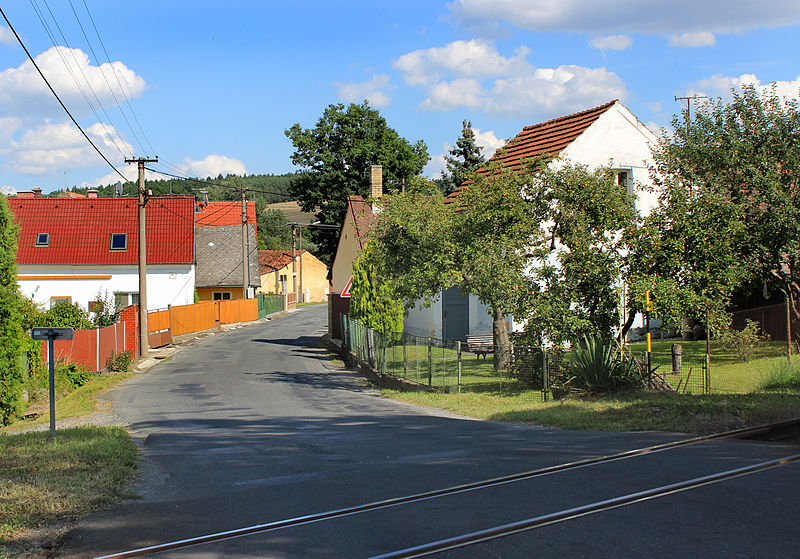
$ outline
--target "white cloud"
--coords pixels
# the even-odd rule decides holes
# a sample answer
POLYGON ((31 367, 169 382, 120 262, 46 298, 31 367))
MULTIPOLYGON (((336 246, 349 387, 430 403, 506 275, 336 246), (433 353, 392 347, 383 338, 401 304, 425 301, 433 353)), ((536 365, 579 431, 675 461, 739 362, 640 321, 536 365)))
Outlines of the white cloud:
POLYGON ((444 154, 448 152, 450 148, 449 144, 445 143, 443 146, 443 153, 432 155, 430 159, 423 169, 422 174, 427 177, 436 179, 441 178, 446 166, 444 154))
POLYGON ((731 90, 741 91, 743 86, 753 86, 762 94, 771 92, 773 89, 778 96, 790 99, 800 99, 800 76, 790 81, 777 81, 770 84, 762 84, 759 78, 753 74, 743 74, 737 77, 725 76, 720 74, 716 74, 699 81, 685 92, 689 95, 706 95, 710 97, 721 97, 727 100, 731 99, 731 90))
POLYGON ((699 32, 689 32, 676 35, 671 35, 669 39, 669 45, 676 47, 705 47, 714 46, 716 43, 716 38, 713 33, 705 31, 699 32))
POLYGON ((630 36, 619 34, 615 35, 611 35, 596 37, 592 38, 589 42, 589 45, 600 50, 615 50, 622 51, 632 46, 633 40, 630 36))
POLYGON ((15 37, 9 28, 0 26, 0 44, 15 45, 17 42, 15 37))
MULTIPOLYGON (((55 124, 48 123, 25 130, 18 140, 12 139, 8 142, 6 151, 9 156, 8 164, 14 172, 30 174, 42 174, 53 173, 66 168, 86 167, 106 164, 71 122, 63 122, 55 124)), ((84 130, 92 140, 115 165, 122 164, 123 157, 116 149, 120 149, 125 153, 133 153, 132 146, 120 138, 114 128, 106 124, 96 123, 84 130)))
POLYGON ((485 41, 457 41, 446 46, 417 51, 401 56, 392 65, 403 72, 407 84, 424 86, 427 96, 420 105, 423 110, 446 111, 462 107, 482 111, 499 118, 530 118, 551 117, 601 104, 615 98, 625 98, 627 92, 624 83, 616 74, 605 69, 567 65, 556 68, 535 68, 524 59, 530 49, 523 47, 517 49, 514 57, 506 57, 499 53, 493 44, 485 41))
POLYGON ((505 145, 506 141, 503 139, 497 138, 494 132, 490 130, 485 132, 481 132, 480 129, 472 128, 473 132, 475 135, 476 144, 482 148, 482 155, 488 159, 494 155, 495 151, 505 145))
POLYGON ((18 192, 16 188, 12 186, 0 186, 0 193, 1 193, 8 196, 13 196, 17 194, 18 192))
POLYGON ((550 0, 455 0, 448 5, 454 19, 465 27, 479 30, 492 23, 538 31, 572 31, 594 33, 626 32, 676 34, 691 32, 734 33, 761 27, 789 26, 800 22, 800 4, 795 0, 763 0, 759 2, 748 0, 682 0, 638 2, 622 2, 618 0, 563 0, 557 3, 550 0))
POLYGON ((531 51, 526 47, 517 48, 516 56, 509 58, 502 56, 491 43, 480 40, 463 41, 459 40, 445 46, 415 51, 403 55, 393 62, 393 67, 403 72, 405 81, 411 85, 418 85, 438 82, 449 74, 456 74, 462 77, 480 78, 505 75, 519 71, 527 66, 525 56, 531 51))
POLYGON ((374 107, 384 107, 389 105, 391 100, 388 94, 385 90, 391 88, 389 85, 390 75, 386 74, 374 75, 372 79, 366 82, 359 82, 343 83, 333 82, 338 89, 338 97, 345 102, 359 102, 365 99, 374 107))
MULTIPOLYGON (((121 62, 106 63, 99 66, 91 64, 88 56, 80 50, 58 46, 51 48, 35 57, 37 64, 61 98, 76 117, 87 116, 90 111, 76 82, 80 85, 95 105, 94 97, 89 91, 87 81, 103 106, 107 107, 116 105, 114 93, 120 102, 123 98, 118 89, 116 74, 129 98, 136 98, 145 90, 145 81, 121 62), (108 83, 115 88, 113 95, 108 83)), ((0 73, 0 117, 4 114, 22 117, 32 117, 63 116, 63 111, 30 61, 26 61, 17 68, 8 68, 0 73)))
POLYGON ((182 166, 187 174, 200 178, 215 177, 221 174, 225 175, 228 174, 242 175, 246 174, 246 169, 244 163, 240 160, 221 155, 211 154, 201 160, 197 161, 185 158, 182 166))

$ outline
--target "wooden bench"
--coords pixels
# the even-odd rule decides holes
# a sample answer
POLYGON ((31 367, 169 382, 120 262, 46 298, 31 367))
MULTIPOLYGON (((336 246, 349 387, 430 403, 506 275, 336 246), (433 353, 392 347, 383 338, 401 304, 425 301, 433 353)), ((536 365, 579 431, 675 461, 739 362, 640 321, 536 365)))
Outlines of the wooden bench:
POLYGON ((482 355, 484 356, 484 361, 487 354, 494 354, 494 342, 492 334, 468 334, 466 337, 467 347, 468 351, 476 354, 476 359, 482 355))

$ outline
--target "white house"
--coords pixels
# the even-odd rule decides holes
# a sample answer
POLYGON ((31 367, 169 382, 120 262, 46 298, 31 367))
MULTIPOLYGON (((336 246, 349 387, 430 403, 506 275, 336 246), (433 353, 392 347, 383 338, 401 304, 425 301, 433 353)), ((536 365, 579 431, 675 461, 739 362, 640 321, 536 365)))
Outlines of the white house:
MULTIPOLYGON (((652 148, 659 139, 645 126, 617 99, 601 106, 526 127, 491 159, 518 170, 525 160, 545 154, 560 157, 550 165, 561 165, 563 161, 587 166, 590 170, 602 166, 613 169, 620 184, 624 185, 629 193, 636 195, 636 207, 643 216, 649 214, 657 202, 657 193, 653 192, 649 168, 653 165, 652 148)), ((473 296, 467 296, 455 287, 447 292, 430 308, 417 308, 410 311, 404 325, 406 332, 446 339, 464 339, 465 334, 487 334, 492 332, 492 320, 487 306, 482 304, 473 296)), ((458 188, 449 198, 454 201, 459 195, 458 188)))
MULTIPOLYGON (((90 310, 94 310, 96 301, 110 298, 119 307, 138 302, 139 283, 138 274, 138 199, 134 197, 99 198, 95 195, 87 198, 53 198, 41 196, 40 190, 7 199, 21 229, 17 257, 18 284, 21 292, 46 309, 61 300, 68 300, 90 310)), ((194 303, 195 281, 194 230, 194 198, 185 196, 150 196, 146 207, 147 301, 149 310, 194 303)))

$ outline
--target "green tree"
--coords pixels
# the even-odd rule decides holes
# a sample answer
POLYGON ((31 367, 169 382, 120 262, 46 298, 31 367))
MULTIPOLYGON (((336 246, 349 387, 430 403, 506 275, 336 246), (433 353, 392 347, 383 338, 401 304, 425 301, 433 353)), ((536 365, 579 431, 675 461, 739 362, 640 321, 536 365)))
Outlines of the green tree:
MULTIPOLYGON (((421 140, 411 144, 388 126, 384 118, 365 101, 360 104, 336 104, 328 106, 312 129, 302 129, 298 123, 284 132, 295 148, 290 161, 301 169, 292 182, 291 192, 301 204, 303 211, 316 212, 317 219, 326 224, 340 224, 347 207, 347 197, 351 195, 370 196, 368 170, 371 164, 383 165, 384 184, 389 191, 399 190, 402 184, 419 174, 429 159, 426 146, 421 140)), ((318 246, 321 259, 329 264, 334 254, 337 232, 329 230, 317 229, 312 232, 313 239, 318 246)))
POLYGON ((18 290, 16 260, 19 230, 5 196, 0 196, 0 424, 7 424, 17 417, 22 409, 23 373, 20 363, 21 341, 24 335, 21 325, 22 321, 21 298, 18 290))
POLYGON ((454 148, 449 150, 449 155, 444 157, 447 173, 442 179, 445 183, 445 194, 448 194, 460 186, 468 179, 487 161, 481 153, 482 148, 477 145, 470 120, 463 120, 462 125, 462 130, 454 148))
POLYGON ((688 235, 684 248, 691 247, 700 253, 685 266, 701 264, 707 272, 703 281, 696 282, 691 299, 710 304, 725 299, 732 289, 748 279, 761 278, 769 281, 795 301, 794 314, 800 316, 796 304, 800 296, 800 192, 797 187, 800 170, 800 114, 797 101, 780 98, 774 90, 760 94, 755 88, 746 87, 739 93, 733 92, 731 101, 726 103, 719 99, 700 106, 693 119, 674 117, 673 122, 674 134, 662 137, 655 153, 657 175, 669 191, 682 186, 696 211, 685 213, 684 226, 706 229, 697 243, 688 235), (720 274, 720 281, 710 281, 711 274, 720 274), (711 206, 712 218, 703 217, 711 206), (735 266, 731 273, 720 272, 735 266), (716 250, 720 242, 724 251, 716 250))
POLYGON ((291 230, 288 222, 284 215, 281 211, 268 209, 258 212, 257 222, 258 236, 258 249, 281 250, 286 250, 291 249, 291 230))
POLYGON ((525 294, 528 298, 518 318, 526 320, 528 333, 537 344, 545 339, 558 343, 589 334, 607 338, 620 322, 621 291, 626 272, 626 259, 631 250, 631 234, 636 231, 639 222, 633 197, 627 194, 625 187, 618 184, 611 169, 601 168, 590 171, 587 167, 559 161, 545 165, 546 160, 541 159, 526 193, 531 200, 539 199, 539 235, 532 235, 527 245, 530 258, 529 276, 531 280, 525 294))
POLYGON ((68 301, 60 301, 52 306, 50 309, 41 314, 40 319, 40 326, 65 327, 70 327, 76 329, 92 329, 93 326, 87 311, 82 308, 78 303, 72 303, 68 301))
POLYGON ((360 255, 353 264, 353 272, 352 295, 349 314, 353 318, 360 321, 367 326, 379 332, 395 334, 402 332, 404 311, 403 306, 392 290, 388 278, 379 273, 373 255, 374 243, 368 242, 360 255))

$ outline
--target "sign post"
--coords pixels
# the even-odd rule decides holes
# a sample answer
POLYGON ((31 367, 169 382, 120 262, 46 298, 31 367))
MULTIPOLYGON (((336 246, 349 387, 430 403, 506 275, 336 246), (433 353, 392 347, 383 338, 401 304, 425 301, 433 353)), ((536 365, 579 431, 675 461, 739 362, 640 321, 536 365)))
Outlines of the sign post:
POLYGON ((54 340, 58 339, 63 340, 72 340, 74 336, 74 329, 65 327, 36 327, 31 329, 31 338, 35 340, 48 340, 49 386, 50 429, 50 438, 55 438, 55 390, 54 367, 55 360, 54 353, 54 340))

